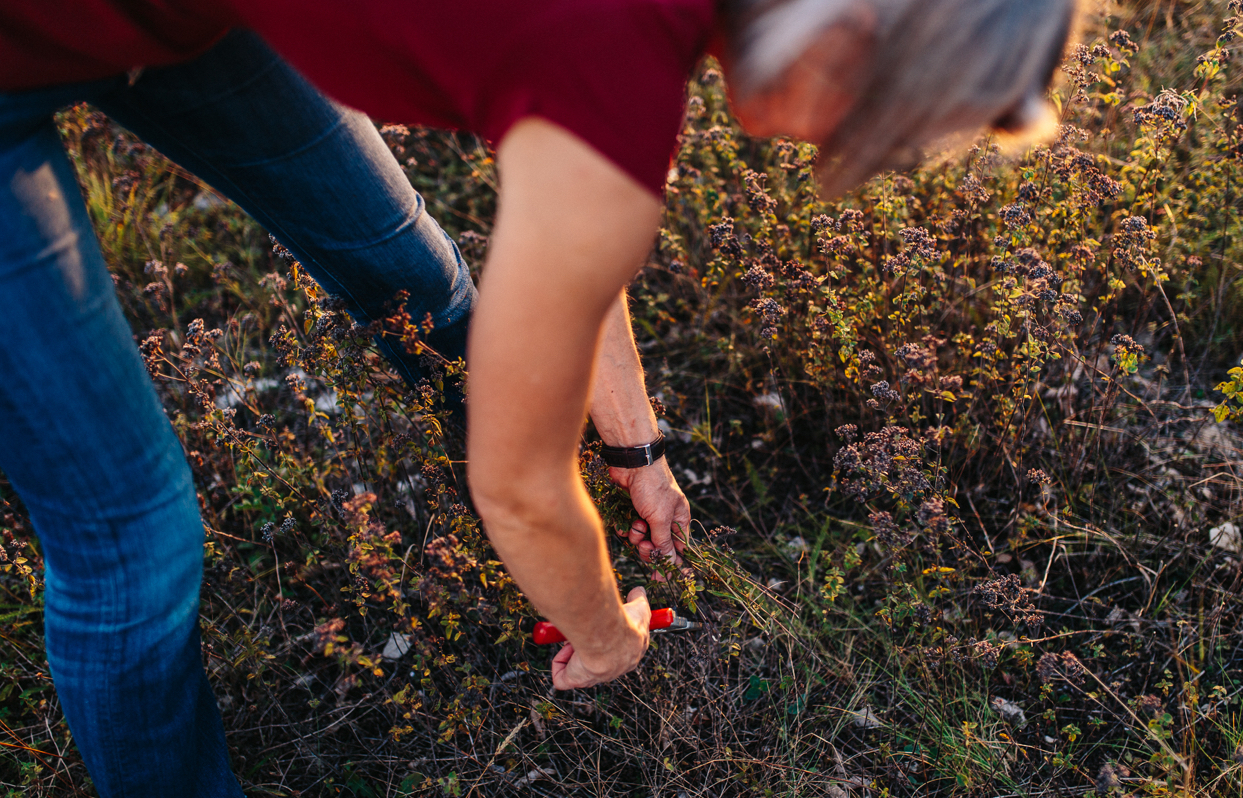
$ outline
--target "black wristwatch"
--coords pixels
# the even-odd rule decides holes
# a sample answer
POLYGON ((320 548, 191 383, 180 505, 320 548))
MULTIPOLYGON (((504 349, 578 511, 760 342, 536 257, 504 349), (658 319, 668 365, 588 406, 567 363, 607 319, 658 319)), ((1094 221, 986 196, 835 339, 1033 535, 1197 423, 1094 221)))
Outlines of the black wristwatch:
POLYGON ((638 468, 651 465, 665 454, 665 437, 663 432, 659 432, 656 440, 644 446, 632 447, 601 446, 601 457, 610 466, 620 468, 638 468))

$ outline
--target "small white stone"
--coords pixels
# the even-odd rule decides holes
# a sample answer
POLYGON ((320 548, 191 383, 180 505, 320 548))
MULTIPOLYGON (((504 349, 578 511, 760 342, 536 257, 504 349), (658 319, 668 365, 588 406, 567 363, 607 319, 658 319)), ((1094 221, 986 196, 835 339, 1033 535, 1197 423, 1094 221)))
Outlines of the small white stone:
POLYGON ((1005 720, 1017 726, 1021 726, 1027 723, 1027 719, 1024 711, 1021 707, 1014 703, 999 697, 995 697, 991 703, 991 707, 1005 720))
POLYGON ((701 477, 693 471, 689 469, 683 469, 682 473, 684 480, 682 487, 686 488, 701 485, 710 485, 712 482, 712 474, 706 474, 701 477))
POLYGON ((1243 548, 1243 540, 1241 540, 1239 527, 1229 521, 1219 526, 1209 530, 1210 541, 1213 546, 1232 552, 1239 553, 1243 548))
POLYGON ((314 403, 316 409, 327 414, 334 414, 338 413, 340 409, 337 394, 335 390, 331 390, 316 397, 314 403))
POLYGON ((219 409, 228 409, 233 408, 245 402, 243 394, 239 391, 235 385, 229 383, 215 396, 215 406, 219 409))
POLYGON ((870 707, 864 707, 863 709, 846 713, 851 717, 855 726, 865 729, 872 729, 881 727, 884 724, 870 707))
POLYGON ((792 539, 786 543, 786 547, 791 551, 797 553, 804 553, 808 551, 808 545, 804 538, 799 536, 792 539))
POLYGON ((410 638, 408 636, 393 632, 387 642, 382 653, 382 657, 386 660, 393 661, 400 659, 410 648, 410 638))
POLYGON ((758 407, 765 407, 781 411, 785 410, 783 401, 780 395, 774 391, 757 396, 753 398, 753 404, 758 407))
POLYGON ((556 775, 553 771, 540 768, 536 768, 528 772, 524 777, 517 779, 514 783, 515 786, 524 786, 541 779, 554 779, 556 775))

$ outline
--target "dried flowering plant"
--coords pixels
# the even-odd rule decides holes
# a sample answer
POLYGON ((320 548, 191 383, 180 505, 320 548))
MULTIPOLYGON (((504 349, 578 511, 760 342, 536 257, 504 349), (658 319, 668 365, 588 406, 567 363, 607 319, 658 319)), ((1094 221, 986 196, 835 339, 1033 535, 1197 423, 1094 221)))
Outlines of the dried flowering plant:
MULTIPOLYGON (((1079 793, 1220 795, 1239 791, 1239 568, 1239 374, 1229 371, 1243 347, 1238 200, 1243 134, 1236 60, 1240 7, 1232 3, 1122 3, 1092 20, 1051 96, 1061 119, 1054 139, 1016 154, 987 139, 828 203, 816 194, 813 146, 745 138, 731 120, 720 70, 706 61, 693 80, 660 237, 630 293, 636 333, 673 468, 695 511, 682 569, 643 561, 620 539, 609 542, 620 585, 647 584, 654 606, 672 606, 705 624, 700 633, 659 638, 638 673, 594 690, 551 695, 545 674, 549 653, 528 642, 534 613, 493 553, 464 486, 461 431, 452 407, 465 371, 425 346, 426 322, 401 313, 360 325, 252 220, 85 106, 59 117, 128 318, 192 467, 207 529, 202 649, 247 792, 291 795, 680 794, 926 795, 1079 793), (426 379, 409 385, 386 365, 377 340, 422 358, 426 379)), ((0 631, 10 648, 0 660, 1 781, 13 794, 54 795, 89 790, 42 665, 39 546, 18 499, 0 481, 0 631)), ((471 137, 383 124, 379 133, 472 265, 484 261, 496 195, 494 154, 471 137)), ((603 466, 588 429, 579 470, 609 528, 627 528, 634 512, 603 466)))

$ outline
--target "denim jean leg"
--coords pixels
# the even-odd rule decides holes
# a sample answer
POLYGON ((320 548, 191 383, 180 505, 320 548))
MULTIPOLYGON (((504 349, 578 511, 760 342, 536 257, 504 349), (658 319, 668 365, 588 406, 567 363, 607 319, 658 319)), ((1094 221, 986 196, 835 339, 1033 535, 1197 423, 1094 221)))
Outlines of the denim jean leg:
POLYGON ((118 303, 73 173, 47 109, 38 117, 15 119, 12 109, 30 100, 0 94, 0 466, 27 505, 46 562, 45 625, 48 657, 56 688, 76 743, 101 796, 234 798, 243 795, 230 769, 222 722, 202 665, 198 624, 203 535, 196 494, 178 441, 160 405, 118 303))
MULTIPOLYGON (((368 117, 329 100, 250 31, 234 31, 209 52, 189 63, 145 71, 132 86, 120 83, 94 100, 106 113, 173 160, 211 184, 247 211, 288 247, 326 290, 345 299, 354 318, 364 322, 382 318, 398 291, 409 291, 407 310, 417 323, 430 314, 435 328, 428 343, 451 359, 464 356, 467 323, 476 298, 475 286, 457 247, 426 210, 424 200, 412 187, 368 117)), ((418 359, 384 343, 381 348, 409 383, 419 379, 418 359)))

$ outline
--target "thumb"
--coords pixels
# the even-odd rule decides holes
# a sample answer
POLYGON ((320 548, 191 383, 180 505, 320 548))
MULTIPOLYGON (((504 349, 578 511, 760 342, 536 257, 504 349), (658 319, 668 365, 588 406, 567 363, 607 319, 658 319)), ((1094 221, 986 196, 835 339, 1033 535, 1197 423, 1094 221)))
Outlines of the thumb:
POLYGON ((677 513, 671 526, 671 535, 673 538, 675 549, 680 553, 690 538, 690 524, 691 520, 689 508, 683 508, 683 510, 677 513))
POLYGON ((648 524, 651 541, 662 554, 672 557, 676 557, 676 552, 672 527, 673 518, 661 515, 653 517, 648 524))
POLYGON ((626 608, 627 612, 638 621, 644 629, 648 629, 650 624, 651 612, 645 589, 640 586, 632 589, 627 595, 626 608))

